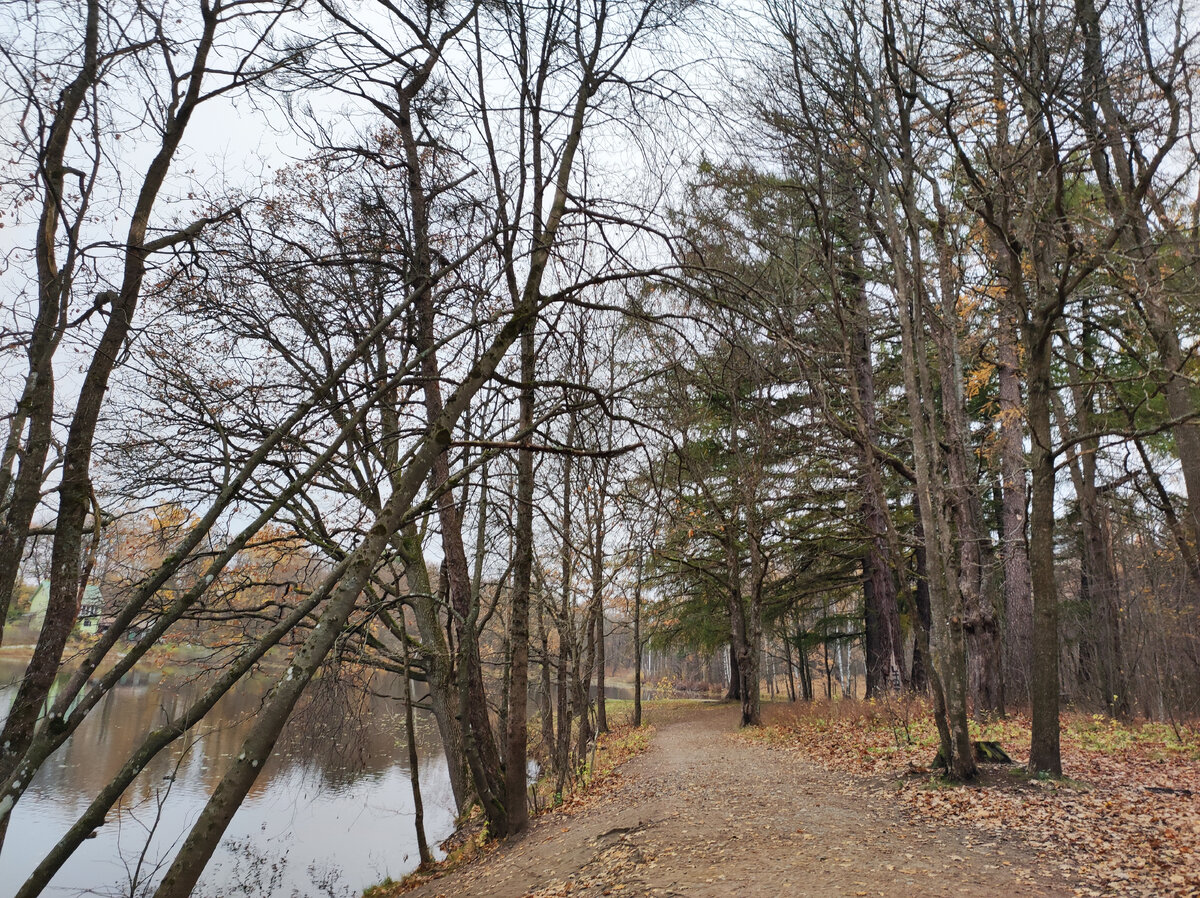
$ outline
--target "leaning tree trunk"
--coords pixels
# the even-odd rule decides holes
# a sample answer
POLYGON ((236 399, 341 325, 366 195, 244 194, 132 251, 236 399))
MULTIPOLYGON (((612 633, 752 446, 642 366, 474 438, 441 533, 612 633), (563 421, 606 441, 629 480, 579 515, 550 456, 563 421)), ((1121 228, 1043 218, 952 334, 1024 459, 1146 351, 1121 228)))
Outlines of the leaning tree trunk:
POLYGON ((245 653, 226 669, 201 695, 169 723, 151 730, 112 778, 102 786, 86 809, 46 855, 17 892, 15 898, 31 898, 43 894, 51 880, 85 840, 91 837, 135 780, 162 751, 198 724, 226 694, 252 670, 267 652, 306 618, 324 599, 326 592, 319 590, 308 596, 285 617, 260 638, 251 650, 245 653))
POLYGON ((32 740, 36 723, 60 668, 64 648, 77 619, 82 588, 81 575, 85 520, 94 503, 90 470, 94 440, 109 382, 133 325, 149 258, 162 239, 147 242, 152 212, 175 155, 195 109, 203 99, 202 84, 220 15, 206 13, 188 74, 181 76, 179 92, 170 108, 159 147, 147 168, 128 223, 120 289, 111 295, 109 315, 83 379, 64 447, 50 569, 50 592, 46 614, 35 650, 14 698, 0 738, 0 778, 7 777, 32 740))
POLYGON ((67 168, 64 162, 77 119, 99 75, 99 38, 103 6, 98 0, 87 0, 84 18, 84 37, 80 68, 74 79, 62 89, 39 159, 43 193, 35 243, 38 295, 38 304, 27 348, 28 370, 20 399, 9 422, 9 431, 0 465, 0 604, 0 644, 2 640, 10 601, 17 582, 29 529, 42 493, 46 460, 52 439, 55 388, 52 358, 61 338, 59 321, 69 297, 70 272, 61 269, 57 251, 67 168), (21 440, 27 425, 28 436, 21 440))
MULTIPOLYGON (((480 388, 488 381, 536 308, 529 307, 514 315, 468 372, 459 388, 452 394, 441 414, 429 423, 396 489, 350 558, 320 619, 275 686, 237 756, 225 773, 189 833, 156 892, 154 898, 186 898, 192 893, 206 864, 236 812, 258 776, 302 692, 339 637, 358 599, 391 539, 408 517, 414 499, 445 448, 439 435, 450 432, 480 388)), ((484 793, 479 796, 489 815, 504 807, 501 797, 484 793)), ((487 781, 473 768, 477 787, 482 793, 487 781)))

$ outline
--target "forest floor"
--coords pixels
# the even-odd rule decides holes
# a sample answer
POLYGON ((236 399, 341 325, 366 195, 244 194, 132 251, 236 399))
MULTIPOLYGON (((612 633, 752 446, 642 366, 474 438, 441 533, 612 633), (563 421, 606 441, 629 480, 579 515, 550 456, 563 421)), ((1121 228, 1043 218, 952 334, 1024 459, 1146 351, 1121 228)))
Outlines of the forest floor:
POLYGON ((1067 896, 1079 893, 1074 875, 1038 852, 1020 835, 921 816, 898 796, 905 784, 891 773, 865 775, 842 772, 781 746, 781 739, 747 738, 736 733, 738 707, 727 705, 699 705, 654 721, 656 731, 648 749, 628 762, 584 803, 538 817, 525 837, 504 842, 474 863, 405 893, 420 898, 499 898, 614 895, 677 896, 1067 896))

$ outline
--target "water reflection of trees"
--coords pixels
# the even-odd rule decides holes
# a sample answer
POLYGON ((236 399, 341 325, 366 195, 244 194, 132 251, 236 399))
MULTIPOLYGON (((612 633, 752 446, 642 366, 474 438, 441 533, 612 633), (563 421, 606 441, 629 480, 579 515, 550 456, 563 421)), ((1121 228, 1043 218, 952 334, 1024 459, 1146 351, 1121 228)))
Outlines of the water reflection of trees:
MULTIPOLYGON (((391 674, 369 673, 351 665, 325 669, 285 731, 251 795, 262 795, 280 775, 301 775, 312 787, 337 789, 365 777, 377 777, 394 768, 408 771, 400 679, 391 674)), ((57 764, 46 765, 35 780, 34 788, 54 793, 56 800, 79 810, 109 781, 149 731, 182 711, 208 684, 214 673, 195 666, 165 675, 153 670, 137 670, 112 691, 60 751, 57 764)), ((169 780, 174 790, 207 794, 215 785, 227 759, 235 755, 262 707, 273 679, 265 675, 251 678, 223 699, 190 740, 156 757, 126 793, 121 804, 129 807, 152 800, 169 780)), ((440 764, 441 750, 431 723, 418 719, 417 731, 423 757, 440 764)), ((0 710, 7 706, 9 684, 20 675, 20 662, 0 661, 0 710)))

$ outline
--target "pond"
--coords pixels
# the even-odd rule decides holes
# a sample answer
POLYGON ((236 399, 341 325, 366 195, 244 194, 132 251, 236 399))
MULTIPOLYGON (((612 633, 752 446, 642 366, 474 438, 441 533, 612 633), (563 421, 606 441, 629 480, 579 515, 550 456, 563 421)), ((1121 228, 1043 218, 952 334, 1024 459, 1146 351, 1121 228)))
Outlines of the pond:
MULTIPOLYGON (((364 888, 390 876, 398 879, 418 864, 400 685, 395 679, 377 677, 370 684, 318 686, 311 700, 289 725, 249 796, 231 823, 195 894, 224 898, 231 896, 358 896, 364 888)), ((138 896, 149 894, 247 733, 272 681, 262 676, 225 698, 188 741, 163 752, 128 790, 92 839, 86 840, 53 881, 46 895, 138 896)), ((199 671, 182 670, 165 677, 156 670, 133 670, 39 773, 15 810, 0 855, 0 898, 10 898, 52 845, 69 827, 149 730, 200 692, 199 671)), ((417 724, 420 758, 419 772, 429 843, 436 844, 453 830, 454 806, 447 769, 431 718, 417 724)), ((0 720, 10 703, 25 661, 0 658, 0 720)))

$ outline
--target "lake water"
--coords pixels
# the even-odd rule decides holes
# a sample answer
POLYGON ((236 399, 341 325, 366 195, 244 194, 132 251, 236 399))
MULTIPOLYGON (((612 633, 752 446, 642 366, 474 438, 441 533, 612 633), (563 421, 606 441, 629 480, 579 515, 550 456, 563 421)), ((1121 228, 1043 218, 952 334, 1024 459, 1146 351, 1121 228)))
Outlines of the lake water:
MULTIPOLYGON (((376 677, 369 690, 356 686, 318 688, 312 702, 289 726, 207 868, 196 896, 273 896, 358 896, 362 889, 389 876, 398 878, 418 866, 400 687, 393 679, 376 677)), ((84 842, 46 891, 47 895, 141 896, 149 893, 246 735, 271 681, 263 677, 224 699, 184 746, 182 741, 160 755, 127 792, 95 837, 84 842)), ((163 679, 156 671, 133 671, 38 774, 14 812, 0 856, 0 898, 9 898, 150 729, 162 721, 164 712, 182 708, 202 687, 183 674, 163 679)), ((431 719, 420 719, 417 726, 421 760, 419 770, 429 842, 434 845, 453 830, 454 805, 446 767, 431 719)), ((25 661, 0 658, 0 714, 10 702, 25 661)))

